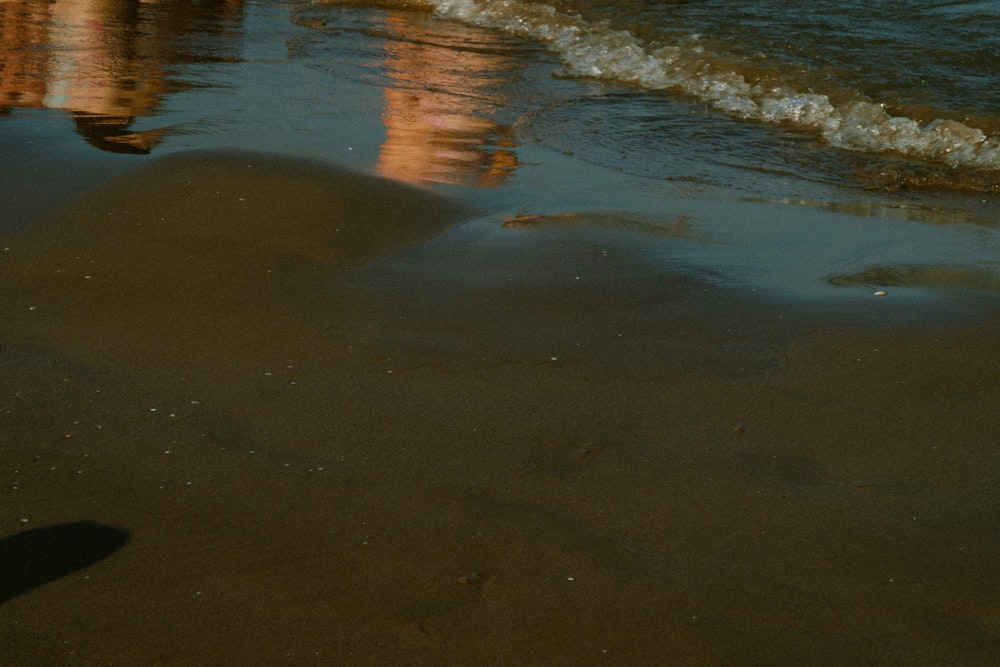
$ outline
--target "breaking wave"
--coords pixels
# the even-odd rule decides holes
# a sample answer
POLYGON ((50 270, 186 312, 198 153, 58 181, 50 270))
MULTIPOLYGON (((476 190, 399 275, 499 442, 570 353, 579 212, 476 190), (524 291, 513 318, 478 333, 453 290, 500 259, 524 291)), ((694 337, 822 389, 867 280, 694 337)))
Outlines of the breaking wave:
POLYGON ((899 154, 912 159, 935 162, 955 168, 994 172, 1000 171, 1000 137, 945 115, 929 121, 892 113, 886 105, 849 91, 817 92, 822 83, 802 85, 800 76, 756 72, 705 47, 697 35, 689 35, 653 48, 628 30, 618 29, 603 21, 594 23, 546 4, 511 0, 425 0, 437 16, 541 42, 561 59, 566 75, 610 80, 649 89, 680 92, 740 119, 793 127, 818 135, 831 146, 858 152, 899 154))

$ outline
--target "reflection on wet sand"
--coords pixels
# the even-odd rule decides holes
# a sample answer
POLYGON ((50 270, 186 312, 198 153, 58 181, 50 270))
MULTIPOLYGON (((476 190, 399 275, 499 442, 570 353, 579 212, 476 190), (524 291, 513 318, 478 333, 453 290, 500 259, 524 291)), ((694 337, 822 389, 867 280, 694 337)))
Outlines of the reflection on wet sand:
POLYGON ((459 43, 459 38, 441 33, 427 34, 432 28, 421 14, 389 13, 385 19, 384 29, 391 37, 385 46, 387 74, 393 82, 384 92, 385 105, 383 114, 386 136, 378 157, 377 168, 382 175, 404 181, 494 187, 502 183, 518 166, 512 129, 488 119, 486 115, 502 106, 504 101, 494 90, 506 67, 505 58, 493 52, 499 44, 484 43, 488 36, 476 32, 474 44, 459 43))
POLYGON ((57 0, 50 2, 17 1, 0 3, 0 114, 10 113, 13 107, 62 109, 71 112, 78 131, 89 143, 103 150, 122 153, 148 153, 170 129, 131 130, 136 118, 154 114, 163 96, 181 86, 171 79, 171 64, 182 58, 175 37, 205 28, 204 22, 220 25, 230 24, 242 14, 242 0, 216 0, 202 3, 118 2, 111 0, 57 0))
POLYGON ((803 206, 865 218, 887 218, 916 221, 939 225, 947 225, 960 223, 992 227, 998 226, 995 218, 977 214, 972 210, 965 210, 957 207, 937 206, 927 203, 915 203, 907 200, 891 201, 878 199, 832 200, 820 200, 785 198, 746 197, 742 201, 776 204, 803 206))
POLYGON ((956 288, 967 290, 978 290, 990 292, 1000 292, 1000 272, 995 265, 976 268, 959 265, 903 265, 874 267, 859 273, 836 276, 830 279, 831 284, 842 286, 895 287, 956 288))

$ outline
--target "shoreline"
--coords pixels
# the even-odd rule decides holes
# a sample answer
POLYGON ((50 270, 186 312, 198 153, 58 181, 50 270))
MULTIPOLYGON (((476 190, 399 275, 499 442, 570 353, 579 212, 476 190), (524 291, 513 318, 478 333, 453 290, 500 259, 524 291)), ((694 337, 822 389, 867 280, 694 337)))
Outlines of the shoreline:
POLYGON ((995 317, 965 324, 869 326, 806 314, 793 303, 766 303, 646 264, 634 247, 589 230, 460 228, 470 211, 427 192, 278 156, 208 152, 170 155, 111 182, 3 245, 0 308, 15 315, 0 326, 0 410, 7 517, 0 541, 32 528, 87 521, 128 531, 131 539, 113 555, 19 595, 0 605, 9 664, 273 664, 290 660, 312 664, 849 664, 988 663, 999 656, 995 575, 1000 541, 989 520, 997 505, 1000 353, 995 317))

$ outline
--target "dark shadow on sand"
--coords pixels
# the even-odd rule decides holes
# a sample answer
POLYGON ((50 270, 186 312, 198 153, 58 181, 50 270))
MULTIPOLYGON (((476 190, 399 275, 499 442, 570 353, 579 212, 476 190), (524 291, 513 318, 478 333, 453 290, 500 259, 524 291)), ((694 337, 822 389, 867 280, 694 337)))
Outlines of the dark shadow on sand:
POLYGON ((88 521, 55 525, 28 530, 0 540, 0 604, 30 590, 87 567, 113 554, 129 541, 130 533, 123 529, 88 521))

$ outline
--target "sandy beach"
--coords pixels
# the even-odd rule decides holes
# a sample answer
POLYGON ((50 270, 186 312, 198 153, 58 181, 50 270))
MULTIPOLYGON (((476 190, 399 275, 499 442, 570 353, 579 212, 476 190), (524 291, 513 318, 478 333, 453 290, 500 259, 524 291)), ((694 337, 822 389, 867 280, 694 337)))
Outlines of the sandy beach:
POLYGON ((18 523, 4 525, 0 569, 19 567, 25 576, 0 578, 0 641, 5 665, 210 665, 214 664, 471 665, 995 664, 1000 657, 1000 613, 997 606, 1000 340, 989 308, 957 320, 889 316, 892 293, 857 307, 864 317, 758 299, 646 263, 625 235, 573 218, 536 218, 507 226, 477 221, 477 211, 424 191, 314 163, 261 153, 197 151, 157 158, 3 240, 0 270, 0 445, 3 451, 1 501, 18 523))
POLYGON ((280 2, 118 3, 99 0, 0 3, 0 511, 0 666, 429 665, 520 667, 600 665, 1000 665, 1000 336, 996 120, 990 3, 898 4, 893 18, 857 2, 827 8, 757 3, 754 27, 734 3, 514 3, 280 2))

